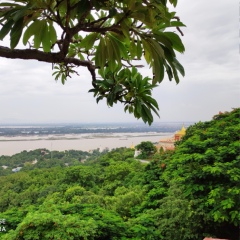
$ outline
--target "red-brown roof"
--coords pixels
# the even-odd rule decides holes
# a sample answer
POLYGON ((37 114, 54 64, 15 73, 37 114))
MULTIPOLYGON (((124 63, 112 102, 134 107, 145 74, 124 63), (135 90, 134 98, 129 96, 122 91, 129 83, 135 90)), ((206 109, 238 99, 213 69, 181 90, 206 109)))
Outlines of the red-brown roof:
POLYGON ((222 239, 216 238, 206 237, 202 240, 230 240, 228 239, 222 239))

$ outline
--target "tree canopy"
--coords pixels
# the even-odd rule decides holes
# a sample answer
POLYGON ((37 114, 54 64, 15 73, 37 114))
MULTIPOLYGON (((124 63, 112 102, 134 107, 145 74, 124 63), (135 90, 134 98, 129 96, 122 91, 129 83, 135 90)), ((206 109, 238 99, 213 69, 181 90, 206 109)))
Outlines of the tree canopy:
POLYGON ((53 64, 53 74, 56 80, 60 79, 63 83, 74 74, 78 74, 76 68, 80 66, 87 67, 91 75, 93 88, 88 91, 94 94, 97 102, 106 98, 107 105, 112 107, 117 102, 124 103, 126 112, 133 113, 135 117, 151 124, 153 120, 152 112, 158 115, 158 104, 151 94, 153 88, 162 81, 166 72, 170 82, 173 78, 178 84, 179 80, 179 73, 184 76, 184 69, 176 57, 176 52, 184 53, 184 46, 177 33, 182 34, 180 27, 184 26, 175 12, 169 10, 168 3, 176 7, 178 0, 119 0, 115 1, 110 0, 10 0, 0 2, 0 40, 3 40, 6 36, 10 36, 10 47, 0 46, 0 57, 16 59, 32 59, 53 64), (144 63, 143 58, 152 71, 152 78, 142 76, 138 70, 144 63), (15 48, 20 44, 20 49, 15 48))
POLYGON ((149 158, 157 151, 157 150, 155 146, 152 142, 148 141, 144 141, 146 142, 142 142, 136 146, 136 149, 141 151, 141 154, 137 157, 139 158, 144 158, 142 159, 149 158))

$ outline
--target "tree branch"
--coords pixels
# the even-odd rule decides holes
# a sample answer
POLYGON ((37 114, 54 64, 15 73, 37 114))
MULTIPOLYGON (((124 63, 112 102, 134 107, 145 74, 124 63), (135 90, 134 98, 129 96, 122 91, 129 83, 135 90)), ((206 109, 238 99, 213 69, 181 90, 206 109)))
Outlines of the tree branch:
POLYGON ((76 66, 82 66, 87 67, 90 72, 92 76, 92 81, 95 82, 96 78, 95 67, 92 63, 91 61, 82 60, 75 58, 69 58, 64 56, 61 52, 53 53, 46 53, 38 50, 32 49, 23 49, 25 50, 19 49, 11 49, 7 47, 0 46, 0 57, 2 57, 12 59, 36 60, 38 61, 50 63, 58 63, 73 64, 76 66))
MULTIPOLYGON (((175 28, 180 32, 181 36, 185 36, 184 35, 180 28, 178 27, 175 28)), ((176 20, 180 21, 180 18, 177 16, 173 17, 173 19, 178 19, 176 20)))

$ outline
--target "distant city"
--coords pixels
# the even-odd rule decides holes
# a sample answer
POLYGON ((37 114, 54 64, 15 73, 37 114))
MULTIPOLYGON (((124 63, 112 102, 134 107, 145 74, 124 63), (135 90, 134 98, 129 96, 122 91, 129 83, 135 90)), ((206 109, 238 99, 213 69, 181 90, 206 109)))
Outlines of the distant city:
POLYGON ((150 126, 142 124, 130 123, 108 123, 74 124, 59 124, 55 125, 51 124, 23 125, 25 124, 13 125, 14 124, 8 125, 0 125, 0 136, 26 136, 47 135, 57 135, 72 134, 95 133, 143 133, 143 132, 147 133, 151 132, 160 133, 172 133, 182 128, 183 123, 185 127, 194 124, 193 122, 181 123, 183 122, 166 122, 164 123, 155 123, 150 126))

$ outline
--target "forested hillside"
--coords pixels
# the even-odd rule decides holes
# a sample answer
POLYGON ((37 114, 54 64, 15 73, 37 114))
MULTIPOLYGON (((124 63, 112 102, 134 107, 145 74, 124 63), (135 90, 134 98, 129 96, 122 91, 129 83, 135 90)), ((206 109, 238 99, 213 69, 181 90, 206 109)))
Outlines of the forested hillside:
POLYGON ((235 109, 231 112, 222 113, 213 117, 212 121, 198 123, 189 127, 184 137, 177 143, 174 151, 158 152, 153 154, 149 164, 140 162, 134 158, 134 149, 120 148, 102 154, 97 151, 92 154, 78 151, 56 152, 43 151, 39 150, 22 153, 11 157, 1 156, 0 165, 7 165, 13 167, 23 166, 19 172, 14 173, 8 169, 1 169, 0 186, 0 240, 35 239, 89 240, 94 239, 105 240, 109 239, 184 240, 200 240, 207 236, 239 240, 240 178, 240 147, 239 143, 240 129, 240 109, 235 109), (36 164, 30 164, 34 159, 38 160, 36 164))
POLYGON ((46 149, 38 149, 32 151, 26 152, 28 151, 23 151, 19 153, 12 156, 0 156, 0 166, 4 166, 0 170, 0 176, 7 175, 12 173, 12 169, 17 168, 21 168, 21 172, 22 171, 37 169, 42 168, 63 167, 77 165, 86 161, 87 160, 95 159, 97 157, 105 153, 106 151, 99 153, 99 149, 93 150, 90 154, 90 152, 76 150, 62 151, 61 152, 57 151, 50 151, 46 149))

